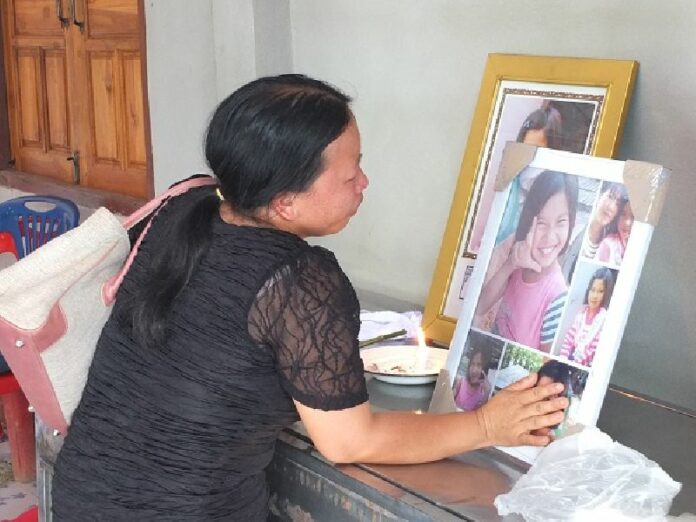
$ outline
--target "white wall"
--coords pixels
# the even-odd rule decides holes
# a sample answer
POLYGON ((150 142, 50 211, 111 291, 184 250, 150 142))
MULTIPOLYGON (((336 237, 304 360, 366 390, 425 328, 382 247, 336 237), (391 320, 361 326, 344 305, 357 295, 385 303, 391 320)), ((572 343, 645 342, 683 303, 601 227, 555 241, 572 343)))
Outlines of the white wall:
POLYGON ((286 73, 292 72, 292 49, 289 0, 254 0, 253 4, 255 31, 256 59, 257 75, 262 76, 286 73))
POLYGON ((291 0, 291 11, 294 70, 329 80, 355 97, 354 107, 363 135, 364 168, 372 180, 363 207, 346 231, 320 242, 333 249, 357 287, 423 305, 428 290, 488 52, 631 59, 640 61, 641 67, 619 157, 663 163, 673 169, 673 180, 664 215, 654 237, 612 379, 614 383, 696 410, 696 325, 692 295, 696 295, 696 271, 693 267, 696 237, 692 230, 696 217, 693 195, 696 191, 693 91, 696 80, 696 4, 690 0, 671 0, 658 3, 648 0, 586 0, 582 2, 478 0, 291 0))
MULTIPOLYGON (((216 73, 216 87, 217 99, 221 100, 238 87, 256 77, 256 52, 254 18, 252 0, 212 0, 213 12, 212 19, 215 51, 216 73)), ((212 106, 207 109, 212 110, 212 106)))
POLYGON ((145 4, 148 82, 155 189, 159 193, 175 181, 195 173, 208 171, 203 154, 204 132, 211 113, 216 104, 238 87, 258 76, 292 72, 292 57, 288 0, 166 0, 147 0, 145 4))
POLYGON ((147 55, 147 68, 155 192, 161 192, 175 181, 197 172, 204 172, 206 168, 202 152, 203 131, 210 112, 217 101, 216 74, 216 55, 213 35, 212 10, 211 0, 196 0, 194 9, 191 0, 145 0, 147 55))

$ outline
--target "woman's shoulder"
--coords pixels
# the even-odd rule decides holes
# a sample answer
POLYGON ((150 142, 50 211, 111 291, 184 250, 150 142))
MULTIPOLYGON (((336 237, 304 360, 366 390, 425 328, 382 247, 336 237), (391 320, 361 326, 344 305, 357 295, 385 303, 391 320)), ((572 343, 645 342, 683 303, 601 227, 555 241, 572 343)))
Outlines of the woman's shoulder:
POLYGON ((293 255, 288 257, 285 263, 280 263, 298 276, 312 278, 318 284, 328 285, 336 287, 349 287, 352 291, 352 286, 349 279, 341 267, 336 257, 333 252, 321 246, 306 244, 297 248, 293 255))

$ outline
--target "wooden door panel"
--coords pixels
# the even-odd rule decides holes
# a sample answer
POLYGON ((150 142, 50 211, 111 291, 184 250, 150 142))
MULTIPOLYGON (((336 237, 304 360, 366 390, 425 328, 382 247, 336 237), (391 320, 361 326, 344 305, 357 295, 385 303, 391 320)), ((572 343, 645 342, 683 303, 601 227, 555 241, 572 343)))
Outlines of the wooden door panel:
POLYGON ((57 16, 55 0, 6 0, 1 3, 2 10, 9 116, 13 154, 16 168, 28 172, 55 178, 68 182, 72 180, 72 166, 66 159, 70 154, 71 136, 68 109, 69 98, 66 83, 67 75, 66 70, 65 37, 57 16))
POLYGON ((74 24, 62 26, 58 16, 68 17, 70 0, 0 0, 5 48, 9 113, 13 154, 17 169, 58 178, 70 182, 74 179, 73 164, 66 159, 80 153, 80 184, 142 197, 150 196, 152 187, 143 56, 143 0, 75 0, 75 20, 84 21, 84 31, 74 24))
POLYGON ((82 42, 89 79, 88 86, 90 100, 88 119, 90 144, 83 142, 82 148, 90 150, 90 156, 85 163, 85 183, 92 187, 122 192, 142 198, 151 194, 147 147, 147 134, 141 46, 142 3, 138 0, 86 0, 86 30, 82 42))
POLYGON ((42 36, 40 37, 52 36, 61 38, 63 37, 61 25, 57 13, 57 4, 55 0, 14 0, 14 4, 13 31, 15 36, 42 36))
POLYGON ((15 94, 15 103, 9 106, 15 107, 15 160, 17 167, 21 170, 51 177, 68 182, 72 180, 72 166, 66 159, 70 154, 70 133, 68 119, 68 101, 66 89, 65 53, 62 49, 33 47, 25 48, 16 48, 14 69, 17 80, 12 90, 15 94))
POLYGON ((139 51, 88 51, 89 88, 90 98, 89 112, 91 133, 90 156, 86 158, 84 183, 91 187, 121 192, 136 196, 148 195, 147 165, 141 61, 139 51))
POLYGON ((68 97, 67 82, 66 58, 64 50, 49 49, 44 52, 46 97, 47 115, 47 150, 56 151, 69 155, 71 142, 70 138, 68 97))
MULTIPOLYGON (((138 0, 87 0, 85 16, 89 38, 94 38, 129 35, 136 36, 139 34, 139 25, 138 0)), ((82 0, 74 0, 79 3, 82 0)))
POLYGON ((122 73, 124 89, 124 107, 122 112, 124 116, 124 125, 126 134, 125 141, 127 145, 125 163, 128 168, 146 169, 147 165, 145 130, 145 123, 142 72, 140 54, 138 52, 122 53, 122 73))
POLYGON ((22 147, 43 148, 43 136, 40 117, 41 111, 40 66, 40 49, 36 48, 18 49, 16 53, 16 66, 18 83, 19 134, 19 140, 22 147))
POLYGON ((88 54, 90 76, 88 84, 90 88, 90 126, 92 137, 92 150, 95 162, 100 163, 118 164, 119 155, 118 150, 117 105, 114 72, 114 53, 104 52, 94 52, 88 54))

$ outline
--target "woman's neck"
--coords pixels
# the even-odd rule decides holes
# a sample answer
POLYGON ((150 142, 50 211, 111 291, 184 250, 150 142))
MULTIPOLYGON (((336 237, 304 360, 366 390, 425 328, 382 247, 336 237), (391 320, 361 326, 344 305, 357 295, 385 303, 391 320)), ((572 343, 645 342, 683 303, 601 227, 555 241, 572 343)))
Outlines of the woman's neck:
POLYGON ((221 203, 219 211, 220 217, 225 223, 240 226, 245 226, 263 228, 275 228, 271 223, 256 216, 248 216, 235 212, 230 205, 226 203, 221 203))

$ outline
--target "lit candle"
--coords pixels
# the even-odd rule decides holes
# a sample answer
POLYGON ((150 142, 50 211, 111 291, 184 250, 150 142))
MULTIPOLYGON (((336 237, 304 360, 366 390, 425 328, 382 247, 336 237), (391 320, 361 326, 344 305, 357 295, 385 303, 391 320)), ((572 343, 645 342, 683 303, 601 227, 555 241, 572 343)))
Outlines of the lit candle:
POLYGON ((425 335, 422 328, 418 328, 418 347, 416 352, 416 356, 415 373, 421 373, 425 372, 428 355, 428 348, 425 342, 425 335))

